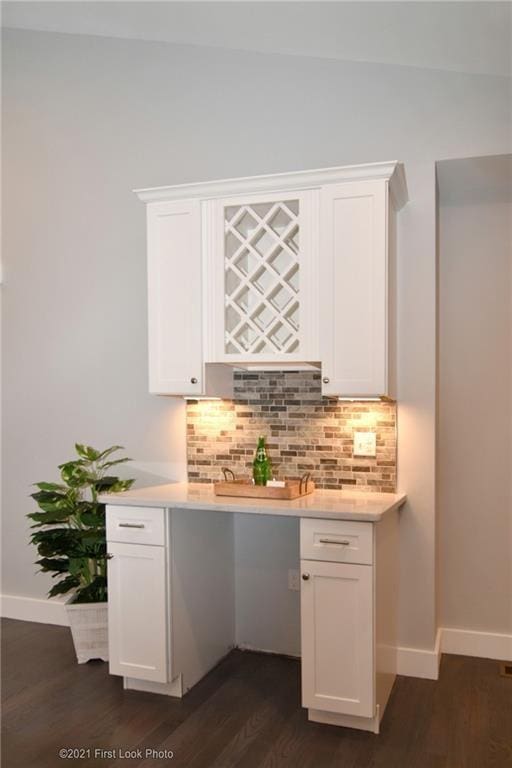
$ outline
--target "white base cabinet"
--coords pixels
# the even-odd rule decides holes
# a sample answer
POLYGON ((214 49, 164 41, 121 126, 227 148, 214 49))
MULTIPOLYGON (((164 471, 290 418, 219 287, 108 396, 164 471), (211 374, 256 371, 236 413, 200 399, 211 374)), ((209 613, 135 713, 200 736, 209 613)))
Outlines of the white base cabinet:
POLYGON ((378 732, 380 722, 396 676, 398 573, 398 512, 390 512, 377 524, 321 520, 301 520, 301 577, 302 703, 308 710, 309 718, 314 721, 378 732))
POLYGON ((233 524, 232 515, 221 513, 206 515, 194 510, 177 510, 107 505, 107 531, 109 603, 109 673, 124 676, 126 688, 180 696, 202 678, 234 646, 234 597, 233 524))
MULTIPOLYGON (((180 697, 215 665, 235 644, 235 591, 233 515, 225 512, 116 506, 107 506, 109 601, 109 633, 110 673, 123 676, 125 687, 180 697)), ((300 522, 302 684, 302 702, 311 720, 377 732, 396 674, 396 625, 398 590, 398 511, 389 511, 379 523, 303 518, 300 522)))
POLYGON ((301 604, 302 642, 302 705, 307 708, 367 717, 372 717, 375 710, 373 683, 374 670, 373 641, 372 568, 367 566, 303 560, 301 564, 302 576, 301 604))
POLYGON ((166 563, 166 551, 164 546, 155 546, 109 542, 108 550, 111 557, 108 564, 109 598, 109 641, 110 673, 157 682, 166 682, 173 672, 169 669, 167 644, 168 632, 167 623, 168 619, 167 602, 168 583, 166 563))

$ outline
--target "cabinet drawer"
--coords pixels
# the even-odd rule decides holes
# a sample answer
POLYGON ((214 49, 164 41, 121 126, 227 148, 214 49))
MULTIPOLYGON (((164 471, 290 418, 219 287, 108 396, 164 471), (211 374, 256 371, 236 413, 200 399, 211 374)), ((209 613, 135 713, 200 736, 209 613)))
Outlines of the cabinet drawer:
POLYGON ((312 519, 301 519, 300 536, 300 547, 301 559, 362 564, 372 565, 373 560, 373 538, 372 523, 347 521, 312 519))
POLYGON ((106 512, 106 527, 107 541, 114 542, 155 545, 163 546, 165 542, 165 509, 155 508, 128 506, 107 505, 106 512))

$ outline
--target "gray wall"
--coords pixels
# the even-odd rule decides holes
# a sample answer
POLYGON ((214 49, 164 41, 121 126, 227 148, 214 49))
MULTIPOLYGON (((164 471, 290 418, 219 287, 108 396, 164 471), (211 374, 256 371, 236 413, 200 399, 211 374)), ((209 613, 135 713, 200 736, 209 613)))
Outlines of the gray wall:
POLYGON ((498 160, 501 166, 508 169, 508 185, 498 183, 494 163, 478 162, 480 179, 456 186, 458 178, 467 179, 466 164, 450 163, 440 173, 439 348, 439 441, 438 445, 439 515, 439 616, 441 626, 512 634, 512 477, 512 158, 498 160))
MULTIPOLYGON (((507 79, 410 68, 249 53, 82 36, 6 31, 3 49, 5 284, 3 288, 4 332, 4 594, 43 597, 49 580, 35 574, 25 518, 31 482, 55 476, 55 465, 69 456, 74 440, 100 445, 119 441, 144 468, 177 478, 185 467, 183 403, 147 395, 144 210, 130 190, 137 187, 399 158, 406 163, 411 201, 401 216, 399 279, 399 483, 410 498, 402 523, 402 567, 401 644, 431 648, 435 631, 435 500, 435 236, 434 159, 506 152, 510 146, 507 79)), ((254 555, 272 533, 251 528, 246 546, 254 555)), ((297 596, 284 592, 282 615, 290 609, 297 596)), ((254 603, 254 632, 262 624, 254 603)), ((291 621, 289 648, 295 643, 291 621)), ((288 532, 283 528, 283 547, 288 543, 288 532)), ((244 627, 247 643, 252 627, 244 627)))

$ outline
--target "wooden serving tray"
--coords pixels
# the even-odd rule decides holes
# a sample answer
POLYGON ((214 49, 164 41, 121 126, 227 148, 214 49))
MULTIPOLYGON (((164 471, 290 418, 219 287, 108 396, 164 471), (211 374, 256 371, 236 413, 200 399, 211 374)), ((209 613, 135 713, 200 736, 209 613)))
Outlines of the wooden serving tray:
POLYGON ((255 485, 249 480, 242 479, 238 480, 235 479, 230 481, 221 481, 214 484, 214 491, 216 495, 223 496, 277 499, 292 500, 312 493, 315 488, 314 482, 310 480, 285 481, 285 487, 263 486, 255 485))

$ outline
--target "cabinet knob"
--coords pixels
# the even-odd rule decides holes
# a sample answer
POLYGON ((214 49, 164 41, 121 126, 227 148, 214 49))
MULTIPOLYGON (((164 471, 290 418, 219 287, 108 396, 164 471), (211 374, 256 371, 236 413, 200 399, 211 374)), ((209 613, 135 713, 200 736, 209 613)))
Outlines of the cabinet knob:
POLYGON ((302 574, 302 579, 305 581, 309 580, 310 576, 310 574, 309 573, 306 573, 302 574))
POLYGON ((330 380, 328 377, 324 377, 323 379, 323 383, 326 384, 327 384, 331 381, 330 380))
POLYGON ((196 377, 192 377, 190 380, 191 383, 193 384, 197 384, 198 380, 196 377))

